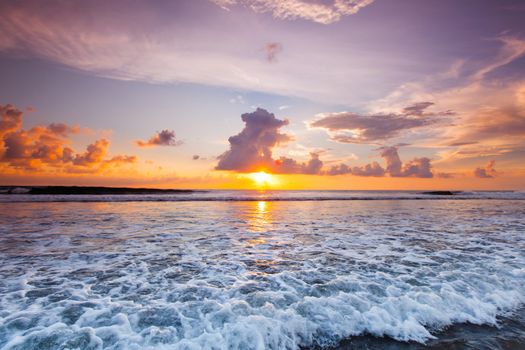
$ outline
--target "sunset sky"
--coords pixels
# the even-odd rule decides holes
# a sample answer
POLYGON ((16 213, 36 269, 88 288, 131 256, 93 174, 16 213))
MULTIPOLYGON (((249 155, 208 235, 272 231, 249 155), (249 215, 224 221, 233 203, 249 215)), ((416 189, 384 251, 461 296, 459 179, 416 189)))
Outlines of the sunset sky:
POLYGON ((0 1, 0 185, 91 185, 178 188, 374 189, 525 189, 525 2, 499 0, 251 0, 19 1, 0 1))

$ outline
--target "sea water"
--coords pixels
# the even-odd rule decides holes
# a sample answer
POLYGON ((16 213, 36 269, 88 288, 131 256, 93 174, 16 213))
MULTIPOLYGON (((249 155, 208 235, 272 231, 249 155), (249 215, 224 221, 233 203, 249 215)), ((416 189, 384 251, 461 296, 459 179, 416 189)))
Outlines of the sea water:
POLYGON ((464 193, 451 196, 426 195, 415 192, 245 192, 220 191, 168 196, 66 196, 0 195, 0 349, 301 349, 310 348, 373 349, 476 348, 525 348, 525 194, 517 192, 464 193))

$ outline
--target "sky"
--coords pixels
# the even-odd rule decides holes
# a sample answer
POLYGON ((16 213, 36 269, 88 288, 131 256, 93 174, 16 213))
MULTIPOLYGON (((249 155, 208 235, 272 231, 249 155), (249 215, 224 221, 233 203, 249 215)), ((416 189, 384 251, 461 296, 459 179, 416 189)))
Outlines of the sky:
POLYGON ((447 0, 211 0, 20 1, 4 0, 0 4, 0 185, 85 185, 211 189, 378 189, 525 190, 525 5, 523 1, 447 0))

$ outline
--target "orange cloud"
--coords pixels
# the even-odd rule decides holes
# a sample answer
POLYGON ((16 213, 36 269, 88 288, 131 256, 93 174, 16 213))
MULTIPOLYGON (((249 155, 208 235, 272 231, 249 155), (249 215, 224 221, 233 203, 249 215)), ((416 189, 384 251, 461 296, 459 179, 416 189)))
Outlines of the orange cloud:
POLYGON ((18 130, 22 125, 22 120, 23 112, 17 109, 11 104, 5 105, 0 105, 0 139, 6 134, 18 130))
POLYGON ((22 170, 27 172, 52 173, 97 173, 106 170, 111 166, 136 162, 136 156, 120 155, 107 159, 109 145, 109 141, 105 139, 100 139, 89 145, 83 153, 76 153, 71 147, 70 136, 79 132, 79 128, 75 126, 71 127, 63 123, 52 123, 46 126, 39 125, 27 130, 22 129, 23 112, 9 104, 0 106, 0 164, 11 170, 22 170))
MULTIPOLYGON (((370 108, 387 113, 413 101, 422 101, 433 99, 435 107, 444 110, 453 110, 454 114, 450 116, 450 123, 441 124, 439 128, 426 127, 421 129, 425 137, 411 140, 411 145, 441 149, 438 160, 441 165, 448 163, 452 166, 462 166, 464 160, 485 157, 503 157, 511 153, 522 154, 525 147, 525 81, 522 74, 506 78, 500 76, 501 68, 525 56, 525 39, 521 38, 504 36, 496 39, 501 45, 494 57, 487 59, 473 72, 469 70, 475 63, 464 59, 460 65, 455 64, 450 72, 431 75, 421 82, 407 82, 383 99, 370 103, 370 108)), ((523 161, 514 156, 514 164, 518 166, 523 161)))

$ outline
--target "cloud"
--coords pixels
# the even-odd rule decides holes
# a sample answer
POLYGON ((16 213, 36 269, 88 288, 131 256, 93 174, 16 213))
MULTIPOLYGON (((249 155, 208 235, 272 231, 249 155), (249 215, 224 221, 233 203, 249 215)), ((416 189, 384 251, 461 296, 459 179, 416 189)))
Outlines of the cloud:
POLYGON ((403 108, 403 115, 419 116, 419 117, 423 116, 426 109, 431 106, 434 105, 434 102, 419 102, 412 105, 403 108))
POLYGON ((0 105, 0 139, 6 134, 18 130, 22 125, 22 120, 23 112, 17 109, 11 103, 6 105, 0 105))
POLYGON ((356 166, 352 167, 345 164, 340 164, 332 166, 326 173, 328 175, 338 175, 351 174, 355 176, 371 176, 380 177, 388 175, 391 177, 407 177, 428 178, 432 178, 434 175, 431 168, 432 168, 430 159, 425 157, 413 159, 404 163, 401 160, 399 156, 397 147, 393 146, 380 148, 381 156, 385 161, 386 165, 384 169, 379 163, 375 162, 361 166, 356 166))
POLYGON ((242 114, 241 118, 245 125, 244 129, 239 134, 229 137, 230 149, 219 156, 219 162, 215 170, 234 170, 240 172, 250 172, 259 171, 262 169, 273 169, 274 165, 274 160, 272 157, 272 149, 277 146, 292 140, 290 135, 279 133, 279 129, 288 124, 288 120, 278 120, 275 115, 261 108, 257 108, 255 112, 242 114))
POLYGON ((386 168, 381 167, 377 162, 360 166, 350 166, 343 163, 333 165, 327 170, 323 169, 324 164, 320 157, 320 152, 310 152, 310 160, 303 162, 283 156, 275 160, 272 155, 273 148, 292 140, 290 135, 280 133, 279 129, 288 124, 288 120, 280 120, 264 109, 258 108, 254 113, 244 113, 241 117, 245 124, 244 129, 238 134, 229 138, 230 149, 218 157, 219 162, 215 169, 235 171, 242 173, 264 171, 279 174, 341 175, 346 174, 352 174, 356 176, 373 176, 410 177, 429 178, 433 177, 431 162, 427 157, 415 158, 403 164, 399 156, 396 146, 380 148, 381 156, 385 161, 386 168))
POLYGON ((95 143, 88 145, 86 150, 83 154, 79 154, 72 158, 73 165, 88 166, 92 166, 99 163, 103 161, 107 154, 108 153, 109 143, 106 139, 102 139, 95 141, 95 143))
POLYGON ((398 154, 397 147, 392 146, 390 147, 381 147, 381 156, 385 159, 386 165, 386 172, 392 177, 408 177, 431 178, 434 176, 431 170, 430 158, 425 157, 415 158, 403 164, 398 154))
POLYGON ((180 146, 183 142, 179 140, 176 140, 176 133, 172 130, 163 130, 158 132, 147 141, 139 140, 135 140, 135 144, 140 147, 145 147, 166 146, 180 146))
MULTIPOLYGON (((517 60, 525 56, 525 40, 517 37, 501 36, 491 41, 500 44, 498 52, 492 57, 485 58, 480 61, 464 60, 459 64, 454 64, 452 68, 454 74, 442 73, 431 75, 422 81, 405 83, 383 99, 371 102, 369 106, 382 110, 395 109, 411 101, 432 99, 435 104, 431 107, 454 111, 454 115, 450 117, 451 122, 440 124, 438 128, 425 128, 427 136, 412 142, 421 147, 431 147, 441 149, 439 163, 454 166, 466 158, 492 157, 501 156, 525 148, 525 82, 523 74, 514 74, 510 76, 506 73, 507 65, 514 63, 518 64, 517 60)), ((409 112, 418 115, 417 108, 409 112)))
POLYGON ((283 48, 281 44, 277 42, 270 42, 265 44, 264 48, 266 55, 266 60, 271 63, 276 61, 278 53, 282 52, 283 48))
POLYGON ((135 163, 139 160, 138 159, 136 156, 132 155, 118 155, 109 159, 107 162, 113 164, 124 164, 135 163))
POLYGON ((275 18, 291 20, 300 19, 308 20, 322 24, 330 24, 339 21, 342 17, 355 14, 361 9, 371 4, 375 0, 336 0, 329 4, 325 4, 313 1, 297 0, 210 0, 224 9, 229 9, 234 5, 241 4, 252 9, 253 11, 261 13, 271 13, 275 18))
POLYGON ((230 99, 229 102, 233 104, 245 104, 245 101, 243 96, 241 95, 236 95, 236 96, 230 99))
POLYGON ((244 129, 238 134, 229 138, 230 149, 218 157, 219 162, 215 169, 218 170, 228 170, 240 172, 248 172, 267 171, 272 173, 287 174, 321 174, 323 163, 319 158, 319 154, 315 152, 310 152, 310 159, 306 162, 300 162, 294 159, 284 156, 274 160, 272 153, 273 148, 285 144, 293 139, 290 135, 278 132, 281 127, 288 125, 288 120, 281 120, 276 118, 275 115, 262 108, 257 108, 255 112, 242 114, 241 118, 245 124, 244 129))
POLYGON ((321 174, 323 163, 319 158, 319 154, 311 152, 310 154, 310 158, 308 162, 304 163, 299 162, 291 158, 285 157, 281 157, 275 161, 275 165, 272 170, 272 171, 276 173, 287 174, 311 174, 309 175, 321 174))
POLYGON ((431 178, 434 176, 431 167, 431 162, 429 158, 425 157, 421 157, 419 158, 415 158, 411 160, 406 162, 403 166, 401 173, 396 176, 400 177, 408 177, 427 178, 431 178))
POLYGON ((376 162, 372 162, 363 166, 356 166, 352 167, 345 164, 344 163, 332 166, 325 174, 334 176, 337 175, 352 174, 356 176, 362 176, 366 177, 369 176, 377 177, 381 177, 385 176, 385 170, 380 164, 376 162))
MULTIPOLYGON (((0 1, 0 51, 3 55, 48 61, 98 76, 127 81, 138 81, 157 84, 190 83, 233 88, 233 91, 253 91, 312 99, 316 101, 342 104, 359 103, 365 98, 377 98, 388 92, 387 88, 399 82, 398 70, 416 62, 404 56, 401 64, 400 52, 393 53, 387 58, 379 58, 375 52, 355 52, 355 46, 361 45, 357 37, 355 45, 341 45, 341 40, 347 40, 338 35, 305 35, 306 31, 284 29, 264 19, 256 26, 252 25, 259 16, 255 13, 237 13, 226 16, 215 6, 202 6, 201 1, 188 1, 181 5, 175 1, 156 2, 154 7, 148 0, 127 1, 83 1, 73 5, 60 0, 49 0, 44 3, 37 0, 0 1), (277 64, 269 64, 261 59, 261 47, 270 37, 288 43, 286 48, 287 56, 277 64), (174 21, 171 14, 175 12, 190 20, 174 21), (366 64, 367 70, 359 69, 360 64, 366 64), (372 77, 367 71, 375 71, 372 77)), ((339 13, 350 13, 356 8, 360 8, 372 1, 337 1, 330 5, 317 5, 339 13)), ((292 18, 279 8, 296 8, 291 2, 274 1, 275 13, 282 13, 281 17, 292 18)), ((221 1, 223 8, 238 2, 221 1)), ((303 8, 310 3, 304 1, 300 13, 306 13, 303 8)), ((256 8, 260 8, 261 2, 254 2, 256 8)), ((313 11, 314 18, 320 13, 313 11)), ((253 7, 241 0, 249 8, 253 7)))
MULTIPOLYGON (((465 145, 479 143, 488 143, 492 141, 500 140, 509 143, 509 141, 515 141, 519 144, 524 144, 525 136, 525 104, 522 106, 515 104, 509 103, 507 105, 499 106, 485 107, 477 110, 475 115, 471 115, 465 119, 463 125, 455 129, 456 134, 450 143, 452 145, 456 144, 465 145)), ((525 93, 525 85, 518 90, 518 93, 525 93)))
MULTIPOLYGON (((331 139, 338 142, 345 143, 376 143, 396 137, 405 131, 435 124, 443 120, 436 114, 426 112, 426 109, 434 104, 433 102, 420 102, 404 108, 401 113, 363 115, 349 112, 322 113, 317 115, 318 119, 310 123, 310 127, 327 129, 325 130, 332 132, 331 139)), ((439 115, 448 115, 452 112, 444 112, 439 115)))
POLYGON ((12 170, 19 169, 26 171, 30 171, 46 173, 86 173, 99 172, 106 169, 110 166, 122 164, 128 164, 136 162, 136 156, 120 155, 107 159, 109 141, 105 139, 100 139, 89 145, 83 153, 76 153, 71 147, 71 141, 69 137, 79 132, 79 128, 62 123, 52 123, 46 126, 39 125, 26 130, 22 129, 23 112, 12 105, 0 105, 1 120, 0 125, 0 165, 6 166, 12 170))
POLYGON ((200 156, 198 155, 193 155, 192 159, 195 160, 201 159, 200 158, 200 156))
POLYGON ((491 160, 484 168, 479 167, 474 170, 474 176, 480 178, 491 178, 496 177, 498 173, 495 168, 495 160, 491 160))

